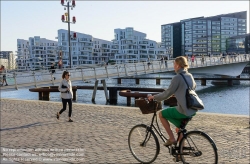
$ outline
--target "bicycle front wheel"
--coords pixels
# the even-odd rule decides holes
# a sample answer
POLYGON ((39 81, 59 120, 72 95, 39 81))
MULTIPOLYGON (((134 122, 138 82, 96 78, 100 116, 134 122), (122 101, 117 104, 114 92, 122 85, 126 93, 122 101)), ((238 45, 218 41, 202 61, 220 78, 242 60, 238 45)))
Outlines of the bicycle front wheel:
POLYGON ((146 125, 142 124, 141 124, 133 127, 130 132, 128 138, 128 142, 129 148, 132 154, 139 162, 144 163, 152 163, 157 157, 160 151, 159 142, 155 134, 152 130, 148 130, 148 128, 146 125))
POLYGON ((210 164, 217 164, 218 162, 218 155, 216 146, 214 142, 206 133, 199 131, 191 131, 186 134, 186 137, 183 137, 180 143, 180 148, 181 158, 184 164, 198 163, 203 164, 203 163, 210 164))

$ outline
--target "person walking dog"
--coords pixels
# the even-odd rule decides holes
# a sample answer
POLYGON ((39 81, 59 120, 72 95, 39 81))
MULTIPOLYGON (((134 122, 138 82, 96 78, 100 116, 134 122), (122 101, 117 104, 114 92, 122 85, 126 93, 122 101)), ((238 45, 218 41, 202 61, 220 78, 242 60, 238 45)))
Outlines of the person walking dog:
POLYGON ((67 121, 72 122, 74 121, 71 119, 72 113, 72 99, 73 97, 72 86, 71 82, 69 78, 70 78, 70 73, 68 71, 64 71, 62 75, 62 79, 63 79, 60 84, 58 88, 58 89, 61 93, 61 95, 63 107, 58 113, 57 111, 57 116, 56 114, 58 121, 61 113, 62 114, 66 109, 67 104, 68 102, 69 108, 69 112, 68 114, 69 120, 67 121))

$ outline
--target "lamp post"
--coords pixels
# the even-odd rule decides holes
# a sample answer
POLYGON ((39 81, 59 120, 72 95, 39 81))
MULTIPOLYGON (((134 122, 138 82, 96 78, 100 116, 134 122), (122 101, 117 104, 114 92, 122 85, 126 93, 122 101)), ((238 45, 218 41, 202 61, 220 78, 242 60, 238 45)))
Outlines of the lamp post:
POLYGON ((67 7, 67 13, 64 14, 64 16, 63 14, 61 18, 62 22, 67 23, 68 23, 68 40, 69 48, 68 46, 69 50, 69 64, 71 69, 72 64, 71 51, 71 47, 70 42, 71 38, 70 33, 70 23, 74 23, 73 24, 77 21, 76 20, 75 16, 73 16, 72 20, 73 18, 72 22, 70 22, 70 12, 69 7, 70 9, 70 6, 72 11, 75 6, 75 0, 66 0, 66 5, 64 5, 64 0, 61 0, 61 5, 65 7, 64 9, 65 11, 67 7), (66 21, 65 19, 66 16, 66 21), (71 2, 71 6, 70 4, 71 2))

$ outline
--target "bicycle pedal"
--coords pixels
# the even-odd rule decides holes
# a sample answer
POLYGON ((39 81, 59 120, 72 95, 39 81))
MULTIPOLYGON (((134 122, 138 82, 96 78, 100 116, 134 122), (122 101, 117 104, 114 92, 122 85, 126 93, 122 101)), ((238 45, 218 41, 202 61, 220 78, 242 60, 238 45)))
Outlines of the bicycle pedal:
POLYGON ((174 157, 173 160, 174 162, 178 162, 182 161, 181 158, 182 157, 174 157))

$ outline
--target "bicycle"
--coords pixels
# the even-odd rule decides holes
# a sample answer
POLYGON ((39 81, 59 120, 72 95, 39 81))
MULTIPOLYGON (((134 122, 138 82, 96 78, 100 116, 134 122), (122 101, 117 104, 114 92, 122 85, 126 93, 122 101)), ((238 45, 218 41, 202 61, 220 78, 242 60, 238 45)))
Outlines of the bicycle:
MULTIPOLYGON (((181 161, 185 164, 194 163, 209 163, 218 164, 218 157, 217 148, 212 138, 204 132, 200 131, 191 131, 187 132, 185 128, 187 124, 193 117, 186 118, 188 119, 183 119, 180 128, 179 128, 177 141, 178 141, 182 133, 182 137, 180 141, 175 144, 168 146, 164 146, 168 148, 170 155, 174 156, 174 161, 177 162, 181 161)), ((156 114, 159 109, 157 101, 153 101, 149 102, 150 101, 144 99, 143 105, 139 106, 143 114, 153 113, 151 124, 148 126, 144 124, 139 124, 134 126, 130 131, 128 138, 128 142, 129 148, 132 154, 136 160, 142 163, 151 163, 155 161, 160 151, 160 146, 159 141, 156 134, 157 133, 164 143, 168 140, 162 133, 158 124, 156 114), (149 106, 152 106, 145 110, 145 102, 149 106), (157 126, 153 125, 155 120, 157 126)))

